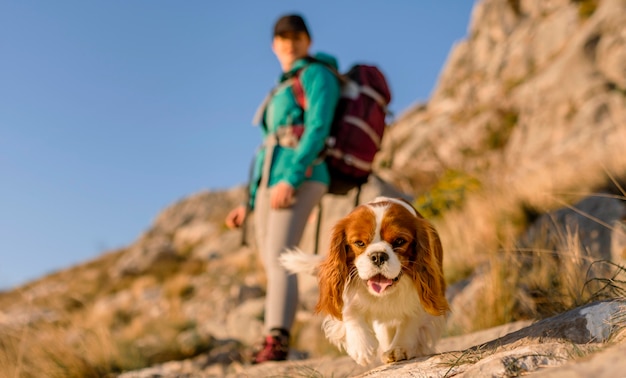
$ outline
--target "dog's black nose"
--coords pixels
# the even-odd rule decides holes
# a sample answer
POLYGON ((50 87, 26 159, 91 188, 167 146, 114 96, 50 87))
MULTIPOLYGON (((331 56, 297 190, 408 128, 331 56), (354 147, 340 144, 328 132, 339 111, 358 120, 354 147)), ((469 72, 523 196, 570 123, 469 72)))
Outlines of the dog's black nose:
POLYGON ((389 258, 388 254, 384 252, 375 252, 371 254, 370 258, 373 264, 377 266, 379 266, 386 262, 389 258))

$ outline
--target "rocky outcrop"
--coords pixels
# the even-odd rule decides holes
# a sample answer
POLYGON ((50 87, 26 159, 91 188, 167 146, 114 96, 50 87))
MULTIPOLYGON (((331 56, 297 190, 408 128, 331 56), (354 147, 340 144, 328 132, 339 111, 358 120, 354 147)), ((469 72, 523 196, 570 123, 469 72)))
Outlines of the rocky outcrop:
POLYGON ((551 193, 569 191, 588 193, 605 179, 605 171, 622 176, 625 157, 622 151, 626 138, 626 39, 622 28, 626 21, 625 0, 579 1, 509 1, 485 0, 477 3, 474 9, 468 37, 453 48, 442 72, 435 90, 427 104, 407 111, 390 130, 380 161, 387 167, 392 163, 393 170, 385 173, 410 194, 423 185, 424 177, 436 176, 449 167, 481 174, 483 181, 523 193, 527 191, 545 191, 547 201, 551 193), (585 179, 580 179, 581 172, 585 172, 585 179))
POLYGON ((620 264, 626 262, 623 252, 626 246, 620 237, 623 223, 626 219, 626 202, 618 197, 612 196, 607 193, 600 193, 596 195, 587 197, 575 204, 542 215, 530 226, 520 242, 520 248, 536 248, 548 251, 557 251, 559 247, 573 242, 582 253, 581 257, 586 263, 584 268, 588 268, 591 263, 601 260, 614 262, 620 264))
MULTIPOLYGON (((211 254, 215 252, 215 248, 211 246, 211 241, 219 238, 223 231, 219 226, 229 210, 237 204, 244 201, 245 195, 242 187, 231 191, 217 192, 201 192, 177 202, 160 213, 151 227, 133 243, 110 271, 112 277, 119 278, 125 275, 140 275, 158 262, 190 257, 192 251, 197 257, 209 258, 211 254)), ((221 240, 221 248, 237 247, 236 243, 223 244, 224 240, 221 240)))

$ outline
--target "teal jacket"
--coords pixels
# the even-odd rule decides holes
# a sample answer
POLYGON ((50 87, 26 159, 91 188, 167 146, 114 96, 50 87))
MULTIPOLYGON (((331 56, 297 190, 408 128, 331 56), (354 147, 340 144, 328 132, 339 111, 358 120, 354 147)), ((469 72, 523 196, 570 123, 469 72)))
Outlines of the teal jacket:
MULTIPOLYGON (((333 121, 335 109, 340 96, 340 85, 336 76, 323 64, 302 59, 296 61, 291 71, 281 75, 276 89, 265 106, 260 128, 265 142, 256 155, 250 186, 250 205, 254 207, 254 199, 261 179, 265 157, 267 153, 268 138, 274 138, 279 128, 297 125, 304 125, 304 130, 296 147, 280 145, 274 146, 272 163, 267 181, 269 187, 284 180, 296 189, 306 180, 317 181, 328 185, 330 180, 327 166, 323 160, 318 158, 325 145, 333 121), (305 112, 296 101, 291 87, 287 81, 295 72, 304 67, 299 75, 305 95, 307 107, 305 112)), ((319 53, 315 58, 337 68, 337 61, 333 56, 319 53)))

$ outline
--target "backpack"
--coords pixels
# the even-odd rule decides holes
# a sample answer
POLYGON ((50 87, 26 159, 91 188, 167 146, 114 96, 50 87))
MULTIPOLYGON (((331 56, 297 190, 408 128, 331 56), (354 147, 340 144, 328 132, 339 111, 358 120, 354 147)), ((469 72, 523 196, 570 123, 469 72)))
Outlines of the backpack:
MULTIPOLYGON (((340 82, 342 90, 340 99, 337 105, 329 137, 326 142, 326 146, 322 155, 326 162, 331 176, 329 193, 336 194, 345 194, 353 188, 358 187, 365 183, 372 172, 372 165, 375 155, 380 149, 382 140, 386 125, 387 106, 391 99, 391 94, 385 77, 376 66, 361 64, 354 64, 346 74, 340 74, 335 68, 310 56, 309 61, 323 64, 335 74, 340 82)), ((306 111, 306 95, 299 77, 301 72, 306 66, 294 74, 292 85, 294 96, 300 107, 306 111)))

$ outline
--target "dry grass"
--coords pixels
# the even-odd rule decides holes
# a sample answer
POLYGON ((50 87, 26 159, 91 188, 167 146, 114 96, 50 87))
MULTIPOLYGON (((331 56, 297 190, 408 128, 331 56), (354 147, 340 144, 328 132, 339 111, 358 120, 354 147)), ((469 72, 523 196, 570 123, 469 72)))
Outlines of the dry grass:
POLYGON ((443 247, 446 252, 444 260, 444 270, 448 283, 454 283, 466 277, 478 267, 493 259, 494 254, 499 255, 502 248, 513 244, 514 240, 527 224, 524 213, 522 208, 514 198, 506 193, 490 193, 486 192, 474 193, 464 204, 462 209, 447 212, 444 217, 432 220, 441 235, 443 247))
POLYGON ((6 311, 19 302, 19 316, 16 311, 8 312, 11 323, 0 325, 0 377, 104 377, 170 360, 191 357, 208 349, 211 341, 205 336, 190 333, 198 327, 183 313, 181 304, 194 295, 193 277, 203 272, 204 266, 191 259, 167 268, 161 267, 144 275, 113 282, 107 279, 108 269, 117 256, 105 255, 100 266, 95 261, 50 275, 14 291, 1 294, 0 301, 6 311), (151 303, 142 303, 145 298, 150 298, 151 303), (181 339, 182 334, 189 334, 189 338, 181 339), (172 274, 168 280, 166 270, 172 274))
MULTIPOLYGON (((494 185, 468 199, 461 210, 448 212, 444 217, 434 221, 440 232, 445 251, 444 270, 449 283, 454 283, 482 266, 489 266, 489 276, 482 300, 477 302, 478 309, 472 323, 476 330, 526 318, 540 318, 556 314, 596 299, 626 297, 626 286, 624 268, 611 262, 591 260, 579 243, 578 230, 566 230, 557 235, 555 249, 546 250, 536 246, 522 250, 516 244, 521 234, 529 225, 528 207, 540 207, 545 210, 554 209, 593 193, 589 192, 575 195, 571 193, 557 195, 549 191, 557 189, 571 189, 571 171, 564 172, 562 177, 546 171, 550 178, 540 177, 535 179, 544 183, 534 186, 547 190, 534 192, 527 190, 535 184, 531 181, 520 190, 494 185), (555 187, 554 182, 561 182, 561 186, 555 187)), ((588 187, 601 187, 601 183, 610 182, 621 191, 621 199, 626 199, 626 193, 610 171, 605 168, 602 175, 594 171, 585 176, 584 171, 577 173, 576 180, 587 183, 588 187)), ((587 214, 580 214, 606 227, 612 228, 587 214)), ((616 171, 626 172, 625 163, 616 171)))
POLYGON ((93 330, 69 329, 61 327, 45 325, 25 326, 14 329, 5 329, 0 332, 0 377, 91 377, 102 377, 111 372, 120 369, 116 364, 122 357, 109 331, 102 327, 93 330))
POLYGON ((0 330, 0 377, 40 377, 44 375, 48 377, 103 377, 109 374, 135 369, 166 361, 187 358, 207 350, 211 341, 197 334, 192 345, 181 341, 180 335, 187 331, 196 329, 196 324, 188 320, 181 312, 179 306, 172 305, 168 310, 158 317, 118 310, 109 322, 99 322, 95 326, 91 319, 87 320, 82 315, 64 314, 64 318, 52 323, 40 322, 5 327, 0 330))

